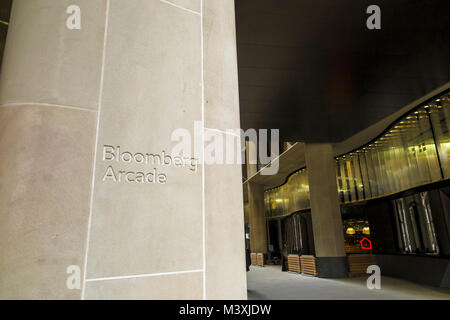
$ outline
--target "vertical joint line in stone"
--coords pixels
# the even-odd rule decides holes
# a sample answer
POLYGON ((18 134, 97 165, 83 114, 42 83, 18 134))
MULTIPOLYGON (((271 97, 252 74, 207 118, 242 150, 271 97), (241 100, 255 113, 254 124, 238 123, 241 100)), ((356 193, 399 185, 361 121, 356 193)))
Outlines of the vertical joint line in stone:
POLYGON ((85 254, 83 274, 83 283, 81 295, 81 300, 85 299, 86 278, 87 274, 87 265, 89 248, 91 224, 93 207, 94 192, 95 182, 96 168, 96 164, 98 145, 99 129, 103 95, 104 73, 105 66, 106 48, 107 36, 108 32, 109 18, 110 0, 106 0, 105 19, 103 46, 102 59, 100 79, 99 92, 97 107, 96 137, 95 138, 94 152, 93 167, 91 184, 90 205, 88 221, 87 230, 86 242, 85 247, 85 254))
POLYGON ((202 281, 203 295, 203 299, 206 300, 206 225, 205 202, 205 169, 204 152, 205 118, 205 107, 204 100, 205 102, 204 79, 204 48, 203 11, 203 0, 200 0, 200 19, 201 55, 201 102, 202 124, 202 189, 202 238, 203 250, 202 254, 203 276, 202 281))

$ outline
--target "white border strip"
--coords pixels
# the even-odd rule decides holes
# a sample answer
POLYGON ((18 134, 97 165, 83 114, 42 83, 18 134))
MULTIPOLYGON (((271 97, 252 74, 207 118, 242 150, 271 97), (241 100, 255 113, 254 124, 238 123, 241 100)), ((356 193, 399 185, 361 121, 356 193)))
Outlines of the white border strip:
POLYGON ((95 182, 98 144, 99 132, 100 119, 102 104, 105 66, 107 37, 108 33, 109 20, 110 0, 107 0, 106 4, 105 23, 105 27, 103 43, 102 64, 99 89, 98 106, 97 116, 96 133, 94 153, 93 169, 91 185, 90 204, 90 208, 88 221, 85 257, 83 273, 83 284, 81 298, 84 301, 85 295, 87 268, 87 264, 89 248, 90 234, 91 227, 93 206, 95 182))
POLYGON ((141 278, 150 277, 165 276, 183 274, 196 273, 203 272, 203 270, 202 269, 199 269, 195 270, 178 271, 172 272, 158 273, 146 274, 130 275, 124 276, 120 276, 106 277, 98 278, 86 279, 85 282, 93 282, 102 281, 117 280, 126 279, 141 278))
POLYGON ((201 102, 202 124, 202 236, 203 250, 202 254, 203 276, 203 300, 206 300, 206 224, 205 201, 205 163, 204 159, 205 149, 204 151, 205 145, 204 146, 205 138, 205 101, 204 78, 204 44, 203 7, 203 0, 200 0, 200 20, 201 52, 201 102))
POLYGON ((166 0, 161 0, 159 1, 166 4, 177 8, 191 13, 196 15, 200 15, 201 17, 201 13, 198 12, 181 6, 166 0))
POLYGON ((8 103, 0 105, 0 107, 16 107, 25 105, 34 106, 54 107, 57 108, 69 109, 73 110, 82 111, 97 112, 97 110, 83 107, 66 105, 52 104, 48 103, 32 102, 15 102, 13 103, 8 103))

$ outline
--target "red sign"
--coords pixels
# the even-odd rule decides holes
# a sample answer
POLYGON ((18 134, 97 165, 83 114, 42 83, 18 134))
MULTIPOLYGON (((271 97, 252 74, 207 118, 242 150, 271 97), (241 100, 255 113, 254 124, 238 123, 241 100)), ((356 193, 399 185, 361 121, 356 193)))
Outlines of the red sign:
POLYGON ((367 238, 365 237, 361 240, 360 241, 361 249, 366 250, 371 250, 372 248, 372 244, 370 240, 367 238))

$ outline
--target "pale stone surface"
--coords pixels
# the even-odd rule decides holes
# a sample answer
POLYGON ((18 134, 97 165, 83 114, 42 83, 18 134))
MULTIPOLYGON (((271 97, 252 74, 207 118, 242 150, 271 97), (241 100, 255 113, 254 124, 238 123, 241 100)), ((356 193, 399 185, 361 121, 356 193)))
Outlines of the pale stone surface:
POLYGON ((245 244, 244 222, 241 175, 241 165, 206 165, 205 169, 206 235, 206 299, 246 299, 245 244))
POLYGON ((170 141, 171 133, 178 128, 185 128, 194 133, 194 120, 201 120, 201 92, 200 81, 201 49, 199 33, 201 21, 198 16, 158 1, 135 0, 125 2, 116 1, 111 3, 106 53, 103 97, 99 133, 93 209, 87 270, 87 279, 92 278, 180 271, 202 268, 202 207, 201 166, 195 173, 186 168, 107 161, 102 160, 103 145, 120 146, 122 152, 156 153, 169 152, 175 143, 170 141), (101 181, 109 164, 117 171, 122 170, 147 173, 154 169, 167 175, 166 185, 101 181), (122 21, 129 21, 125 26, 122 21))
POLYGON ((341 257, 345 256, 344 239, 340 209, 337 187, 335 162, 333 156, 332 144, 306 144, 305 152, 310 194, 311 212, 313 228, 316 257, 341 257))
MULTIPOLYGON (((202 39, 200 15, 157 0, 78 1, 82 11, 82 30, 68 30, 65 25, 67 1, 36 0, 32 2, 17 0, 14 7, 2 75, 0 147, 15 151, 2 154, 0 165, 2 215, 0 240, 10 246, 0 249, 0 271, 9 274, 0 284, 0 294, 5 297, 25 298, 156 299, 246 298, 241 172, 239 166, 182 167, 107 160, 112 157, 112 150, 140 155, 169 153, 176 143, 170 140, 174 129, 185 128, 202 147, 195 124, 204 115, 207 119, 220 109, 221 115, 210 124, 217 128, 239 126, 236 59, 234 37, 223 37, 235 29, 224 32, 224 28, 235 28, 232 2, 210 4, 205 20, 218 9, 214 24, 216 32, 207 32, 213 25, 205 26, 206 36, 202 39), (86 275, 82 292, 66 288, 66 267, 71 264, 79 266, 86 275), (163 183, 137 183, 137 172, 152 173, 156 169, 163 183), (202 104, 202 65, 208 81, 215 82, 205 90, 205 100, 214 100, 210 107, 202 104), (205 54, 206 63, 202 64, 202 41, 220 47, 205 54), (221 42, 234 50, 219 54, 221 42), (125 180, 130 171, 134 181, 125 180), (29 101, 29 106, 22 106, 20 101, 29 101), (223 70, 214 77, 219 65, 223 70), (107 29, 106 46, 102 47, 107 29), (114 181, 121 174, 121 181, 114 181)), ((174 0, 175 4, 194 10, 199 10, 200 1, 174 0)))
POLYGON ((3 61, 0 91, 0 103, 35 102, 75 106, 96 109, 98 101, 98 93, 100 80, 106 5, 106 1, 80 0, 76 2, 81 8, 81 30, 69 30, 66 26, 66 20, 68 16, 65 9, 74 2, 67 0, 15 0, 13 4, 5 52, 3 61))
MULTIPOLYGON (((205 288, 205 298, 245 298, 245 269, 243 227, 242 194, 239 190, 241 183, 241 172, 239 166, 220 166, 212 165, 205 168, 205 185, 202 190, 201 165, 195 173, 188 170, 169 167, 155 167, 167 175, 167 184, 163 186, 119 184, 101 180, 108 164, 99 152, 97 157, 96 180, 87 273, 87 278, 170 272, 201 269, 205 266, 206 276, 198 285, 205 288), (203 189, 205 193, 205 225, 203 231, 202 200, 203 189), (223 184, 220 176, 231 179, 230 184, 223 184), (114 250, 108 251, 103 248, 114 243, 114 250), (203 266, 203 249, 207 257, 203 266), (135 251, 148 253, 136 256, 135 251), (123 225, 124 220, 130 221, 127 225, 123 225), (202 235, 205 230, 205 243, 202 235)), ((194 138, 194 120, 201 120, 201 64, 200 17, 159 2, 134 1, 126 6, 112 5, 110 11, 104 94, 101 116, 98 149, 106 145, 120 146, 123 151, 150 153, 170 150, 174 143, 170 141, 170 135, 176 128, 187 128, 194 138), (121 22, 129 16, 135 17, 125 30, 121 22), (148 21, 147 12, 159 12, 153 21, 148 21), (142 9, 139 14, 135 7, 142 9), (125 51, 127 59, 123 59, 125 51)), ((123 170, 150 170, 153 166, 145 166, 121 164, 123 170)), ((191 289, 178 282, 178 292, 191 289)), ((86 298, 92 296, 90 284, 86 289, 86 298)), ((154 296, 153 289, 148 286, 146 296, 154 296)), ((217 92, 211 91, 204 95, 213 97, 217 92)), ((211 114, 209 108, 205 105, 205 115, 211 114)), ((228 94, 237 96, 237 91, 228 94)))
POLYGON ((95 138, 95 112, 55 108, 28 106, 24 105, 19 107, 0 107, 0 206, 0 299, 80 299, 80 290, 68 290, 66 286, 66 270, 69 265, 83 266, 89 207, 89 199, 92 169, 92 154, 95 138))
MULTIPOLYGON (((237 155, 235 164, 214 164, 205 166, 206 263, 206 299, 246 299, 245 246, 244 220, 242 192, 242 168, 237 162, 237 155)), ((234 1, 203 1, 204 81, 204 105, 205 127, 222 130, 240 128, 235 28, 234 1)), ((235 146, 240 145, 240 138, 229 134, 224 134, 222 139, 231 138, 235 146)))
POLYGON ((166 1, 173 4, 181 7, 187 9, 200 13, 201 9, 201 1, 199 0, 164 0, 166 1))
POLYGON ((223 130, 228 129, 240 129, 238 85, 238 77, 235 26, 234 1, 203 1, 204 45, 204 70, 205 92, 205 127, 219 129, 223 130))
POLYGON ((87 282, 87 294, 86 299, 101 299, 124 300, 128 299, 143 300, 159 300, 168 299, 172 300, 202 299, 203 294, 202 289, 202 272, 194 273, 171 275, 153 277, 149 277, 122 279, 93 282, 87 282))
POLYGON ((18 0, 13 4, 1 76, 0 99, 1 107, 0 142, 2 150, 10 150, 0 154, 1 193, 0 197, 1 211, 1 243, 8 244, 0 247, 0 271, 2 275, 0 285, 0 296, 6 298, 47 299, 80 299, 80 290, 68 290, 66 269, 70 265, 83 267, 88 223, 93 156, 95 141, 96 113, 100 75, 106 1, 78 1, 84 7, 82 30, 67 30, 66 25, 66 8, 72 2, 41 0, 32 1, 18 0))

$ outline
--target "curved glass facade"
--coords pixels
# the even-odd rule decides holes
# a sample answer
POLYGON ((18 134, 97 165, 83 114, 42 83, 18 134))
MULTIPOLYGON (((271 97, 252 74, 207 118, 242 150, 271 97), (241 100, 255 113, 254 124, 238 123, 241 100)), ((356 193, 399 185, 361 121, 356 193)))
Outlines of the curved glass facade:
MULTIPOLYGON (((336 171, 338 190, 341 202, 346 203, 368 199, 387 195, 436 181, 450 178, 450 94, 448 92, 414 109, 394 123, 380 136, 368 144, 356 150, 336 158, 336 171)), ((310 202, 307 169, 303 168, 290 176, 285 184, 265 192, 266 217, 272 217, 284 216, 310 207, 310 202)))
POLYGON ((297 171, 290 176, 289 177, 286 183, 279 187, 266 191, 265 196, 266 216, 270 217, 274 217, 291 214, 292 213, 300 210, 310 208, 310 203, 308 177, 305 167, 297 171))
POLYGON ((341 202, 350 202, 383 196, 450 177, 449 157, 450 153, 450 137, 449 133, 450 109, 450 94, 446 93, 438 98, 411 111, 395 123, 382 135, 370 143, 350 153, 341 156, 336 159, 337 181, 341 202))

